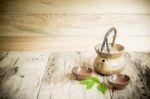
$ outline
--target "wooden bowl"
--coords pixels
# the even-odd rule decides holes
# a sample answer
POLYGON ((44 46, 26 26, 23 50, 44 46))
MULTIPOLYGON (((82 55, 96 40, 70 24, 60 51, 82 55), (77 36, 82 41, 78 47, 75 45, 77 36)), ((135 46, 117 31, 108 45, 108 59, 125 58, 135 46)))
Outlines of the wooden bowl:
POLYGON ((77 80, 82 80, 86 79, 90 76, 92 75, 92 69, 88 67, 82 66, 80 67, 74 67, 72 70, 72 72, 75 76, 77 80))
POLYGON ((111 75, 108 79, 109 84, 111 85, 112 89, 116 89, 120 90, 124 88, 125 88, 125 86, 129 83, 130 79, 130 77, 128 75, 124 74, 113 74, 115 75, 111 75))

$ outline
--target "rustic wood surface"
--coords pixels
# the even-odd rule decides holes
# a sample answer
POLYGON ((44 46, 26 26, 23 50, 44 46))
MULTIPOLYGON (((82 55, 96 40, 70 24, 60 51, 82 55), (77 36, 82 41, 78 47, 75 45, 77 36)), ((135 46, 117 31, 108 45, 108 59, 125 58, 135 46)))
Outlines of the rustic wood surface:
POLYGON ((48 13, 97 13, 112 14, 116 13, 123 14, 137 14, 137 13, 141 14, 150 13, 150 5, 149 7, 150 1, 148 0, 1 0, 0 3, 0 14, 30 14, 37 13, 35 14, 48 13))
POLYGON ((93 45, 101 42, 106 31, 113 26, 117 28, 118 32, 118 43, 121 43, 129 48, 127 51, 145 51, 150 52, 150 46, 149 44, 150 40, 150 28, 149 30, 150 24, 150 0, 0 0, 0 46, 0 50, 6 51, 23 50, 82 50, 89 49, 93 48, 93 45))
MULTIPOLYGON (((140 52, 132 52, 124 54, 124 58, 126 62, 126 67, 122 73, 128 74, 131 78, 129 85, 125 89, 121 90, 114 90, 109 89, 105 94, 99 93, 95 88, 88 90, 85 89, 83 85, 80 85, 71 72, 72 68, 76 66, 86 65, 92 68, 93 61, 96 55, 95 52, 71 52, 66 52, 12 52, 1 52, 0 55, 0 98, 5 99, 101 99, 150 99, 150 61, 150 53, 140 52)), ((103 76, 94 73, 92 74, 99 77, 101 81, 107 82, 107 77, 103 76)))
POLYGON ((49 54, 50 53, 44 52, 10 52, 1 54, 0 55, 0 99, 36 99, 40 88, 43 75, 45 68, 45 64, 46 66, 49 54))

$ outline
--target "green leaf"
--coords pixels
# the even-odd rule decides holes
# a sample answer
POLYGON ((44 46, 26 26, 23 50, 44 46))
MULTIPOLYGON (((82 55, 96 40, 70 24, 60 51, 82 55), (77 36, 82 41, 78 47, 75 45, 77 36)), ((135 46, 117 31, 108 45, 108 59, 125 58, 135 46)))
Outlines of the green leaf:
POLYGON ((95 83, 100 83, 99 78, 97 77, 92 77, 94 76, 88 78, 88 80, 90 80, 94 82, 95 83))
POLYGON ((80 81, 80 84, 86 85, 86 89, 90 89, 95 85, 93 84, 97 84, 97 89, 104 94, 106 92, 107 88, 107 87, 104 83, 100 82, 101 81, 97 78, 99 77, 92 77, 94 76, 90 77, 85 80, 80 81))
POLYGON ((86 80, 84 80, 80 81, 80 84, 86 84, 90 82, 87 78, 86 80))
POLYGON ((104 94, 107 90, 107 86, 103 83, 99 83, 97 87, 98 90, 104 94))
POLYGON ((94 83, 93 82, 89 82, 88 84, 87 82, 86 89, 91 89, 93 87, 94 83))

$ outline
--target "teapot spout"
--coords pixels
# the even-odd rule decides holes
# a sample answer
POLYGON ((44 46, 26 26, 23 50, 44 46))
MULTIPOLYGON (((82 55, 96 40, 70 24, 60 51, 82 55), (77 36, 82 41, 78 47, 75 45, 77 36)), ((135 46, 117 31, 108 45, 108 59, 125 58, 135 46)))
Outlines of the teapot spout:
POLYGON ((99 56, 97 56, 94 63, 94 67, 97 73, 102 74, 106 74, 102 71, 106 71, 104 70, 108 67, 106 67, 107 61, 108 60, 104 58, 100 58, 99 56))
POLYGON ((103 58, 100 60, 100 64, 102 65, 99 65, 102 70, 106 68, 106 60, 107 59, 103 58))
POLYGON ((104 58, 101 59, 101 64, 105 64, 106 63, 106 59, 104 58))

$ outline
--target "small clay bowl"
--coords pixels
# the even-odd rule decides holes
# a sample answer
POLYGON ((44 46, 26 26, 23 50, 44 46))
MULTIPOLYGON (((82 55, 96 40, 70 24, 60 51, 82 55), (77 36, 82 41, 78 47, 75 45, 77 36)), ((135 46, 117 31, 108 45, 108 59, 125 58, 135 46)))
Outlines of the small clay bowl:
POLYGON ((92 75, 92 69, 88 67, 82 66, 80 67, 74 67, 72 70, 72 72, 75 76, 77 80, 82 80, 86 79, 90 76, 92 75))
POLYGON ((130 77, 128 75, 124 74, 113 74, 115 75, 111 75, 108 79, 108 81, 112 89, 116 89, 119 90, 124 89, 127 84, 129 83, 130 79, 130 77))

